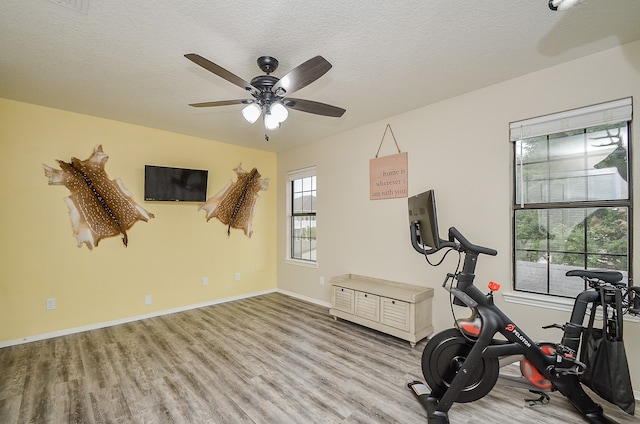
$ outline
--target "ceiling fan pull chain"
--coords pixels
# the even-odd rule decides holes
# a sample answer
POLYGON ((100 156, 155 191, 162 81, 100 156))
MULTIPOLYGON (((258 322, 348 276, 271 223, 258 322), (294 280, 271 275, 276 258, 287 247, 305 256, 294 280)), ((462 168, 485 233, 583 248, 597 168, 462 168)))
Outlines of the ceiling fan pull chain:
POLYGON ((390 131, 397 149, 399 154, 401 151, 398 144, 390 124, 387 124, 377 152, 374 158, 378 158, 379 153, 384 140, 384 138, 388 130, 390 131))

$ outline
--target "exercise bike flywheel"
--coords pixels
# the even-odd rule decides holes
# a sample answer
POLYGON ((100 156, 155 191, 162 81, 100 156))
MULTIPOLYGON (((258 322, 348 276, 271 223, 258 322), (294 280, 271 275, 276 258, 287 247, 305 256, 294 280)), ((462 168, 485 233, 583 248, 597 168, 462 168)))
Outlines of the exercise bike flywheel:
MULTIPOLYGON (((440 397, 444 394, 451 384, 474 345, 474 343, 466 338, 454 327, 437 334, 427 342, 422 357, 422 369, 427 385, 431 388, 433 396, 440 397)), ((496 384, 499 374, 499 363, 498 358, 482 358, 482 362, 477 366, 468 378, 466 385, 457 398, 456 402, 463 403, 475 401, 487 395, 496 384)))

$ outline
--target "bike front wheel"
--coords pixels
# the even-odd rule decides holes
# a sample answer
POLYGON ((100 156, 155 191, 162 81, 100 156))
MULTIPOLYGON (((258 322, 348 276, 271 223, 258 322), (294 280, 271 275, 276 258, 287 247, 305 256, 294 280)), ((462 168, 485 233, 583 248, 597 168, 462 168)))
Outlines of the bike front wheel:
MULTIPOLYGON (((475 343, 466 338, 454 327, 437 334, 427 342, 422 357, 422 369, 424 377, 434 396, 441 397, 451 385, 475 343)), ((499 362, 497 358, 482 358, 482 362, 478 365, 469 377, 465 386, 455 401, 459 403, 463 403, 475 401, 487 395, 496 384, 499 374, 499 362)))

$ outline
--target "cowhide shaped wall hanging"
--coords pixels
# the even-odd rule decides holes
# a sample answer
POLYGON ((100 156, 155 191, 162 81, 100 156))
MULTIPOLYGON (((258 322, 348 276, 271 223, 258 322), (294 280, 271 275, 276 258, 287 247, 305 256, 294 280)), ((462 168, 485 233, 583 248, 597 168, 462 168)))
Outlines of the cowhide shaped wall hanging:
POLYGON ((207 200, 207 202, 200 204, 198 210, 204 210, 207 212, 206 217, 207 221, 214 217, 227 226, 227 234, 229 237, 231 228, 242 229, 249 238, 253 231, 252 226, 252 222, 260 196, 258 195, 259 191, 268 189, 269 185, 269 178, 261 179, 261 175, 255 167, 249 172, 243 170, 241 164, 233 170, 237 173, 237 182, 229 181, 225 187, 213 197, 207 200))
POLYGON ((130 193, 119 178, 110 180, 104 168, 109 157, 103 150, 101 145, 97 145, 89 158, 83 161, 73 157, 69 163, 57 159, 60 170, 44 165, 45 174, 49 179, 49 185, 63 185, 70 190, 71 195, 64 199, 69 208, 72 224, 73 234, 77 239, 79 248, 84 244, 91 250, 104 238, 117 236, 121 234, 124 245, 128 244, 127 232, 138 220, 147 221, 155 216, 135 203, 130 193))

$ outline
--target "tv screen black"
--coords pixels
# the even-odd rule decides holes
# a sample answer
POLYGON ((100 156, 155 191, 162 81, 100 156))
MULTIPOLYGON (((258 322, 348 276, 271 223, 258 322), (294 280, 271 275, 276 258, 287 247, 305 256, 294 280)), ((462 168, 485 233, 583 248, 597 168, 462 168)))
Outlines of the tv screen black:
POLYGON ((207 170, 188 169, 167 167, 150 165, 145 165, 144 197, 146 201, 181 201, 202 202, 206 201, 208 174, 207 170))
POLYGON ((417 221, 419 222, 419 238, 418 242, 433 249, 440 249, 440 242, 437 219, 435 197, 434 190, 430 190, 423 193, 410 197, 408 201, 409 219, 410 223, 417 221))

